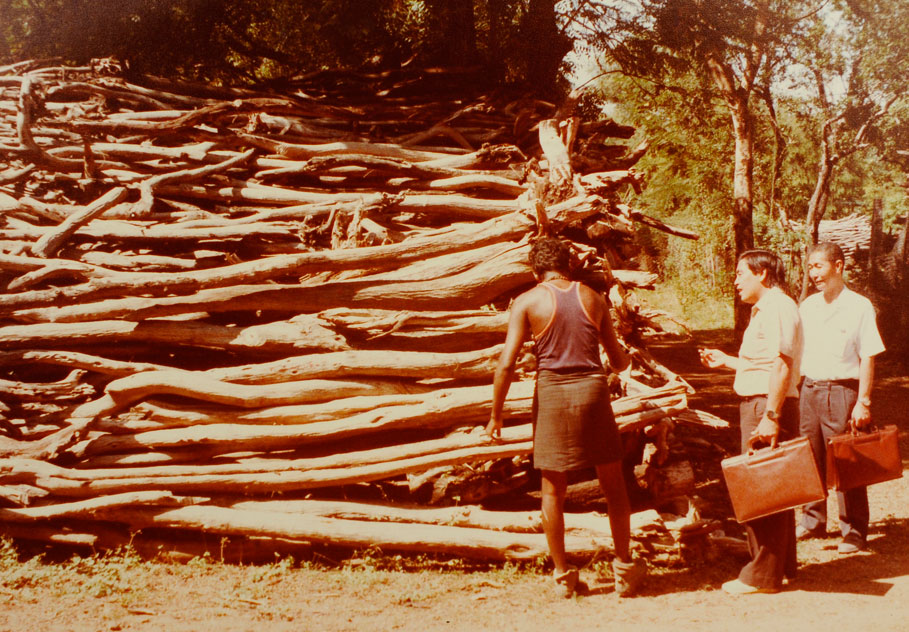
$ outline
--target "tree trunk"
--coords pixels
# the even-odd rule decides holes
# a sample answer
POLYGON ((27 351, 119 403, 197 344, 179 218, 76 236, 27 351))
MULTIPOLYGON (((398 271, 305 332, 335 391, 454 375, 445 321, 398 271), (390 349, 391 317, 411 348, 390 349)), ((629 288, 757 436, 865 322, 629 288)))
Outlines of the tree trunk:
MULTIPOLYGON (((829 141, 825 138, 823 142, 822 155, 819 161, 815 188, 809 201, 805 224, 805 229, 810 245, 818 244, 819 225, 825 214, 835 161, 830 157, 829 141)), ((807 297, 810 287, 807 251, 802 258, 802 264, 801 286, 799 294, 799 302, 807 297)))
MULTIPOLYGON (((753 217, 753 122, 746 96, 740 96, 732 112, 733 127, 735 136, 734 195, 733 224, 733 232, 736 260, 745 252, 754 248, 753 217)), ((750 316, 750 307, 742 302, 735 292, 735 330, 737 339, 741 338, 750 316)))

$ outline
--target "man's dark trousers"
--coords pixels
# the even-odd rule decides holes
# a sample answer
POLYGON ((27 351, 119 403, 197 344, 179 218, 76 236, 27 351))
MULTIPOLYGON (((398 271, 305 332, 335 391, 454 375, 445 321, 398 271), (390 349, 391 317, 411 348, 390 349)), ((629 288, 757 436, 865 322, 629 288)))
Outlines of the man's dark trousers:
MULTIPOLYGON (((797 568, 795 526, 795 510, 787 510, 744 523, 751 560, 740 572, 738 579, 748 585, 760 588, 780 589, 783 577, 794 578, 797 568)), ((744 398, 740 405, 741 450, 744 454, 749 450, 748 438, 759 423, 766 407, 766 396, 744 398)), ((796 398, 787 398, 780 413, 778 438, 779 442, 797 437, 798 421, 798 404, 796 398)))
MULTIPOLYGON (((829 438, 848 431, 850 417, 857 400, 858 381, 816 382, 806 378, 800 390, 800 434, 808 438, 817 461, 822 480, 826 480, 826 443, 829 438)), ((840 531, 843 537, 854 531, 860 535, 863 542, 867 536, 870 514, 866 486, 842 492, 837 492, 840 531)), ((810 531, 826 530, 827 505, 825 500, 803 506, 802 526, 810 531)))

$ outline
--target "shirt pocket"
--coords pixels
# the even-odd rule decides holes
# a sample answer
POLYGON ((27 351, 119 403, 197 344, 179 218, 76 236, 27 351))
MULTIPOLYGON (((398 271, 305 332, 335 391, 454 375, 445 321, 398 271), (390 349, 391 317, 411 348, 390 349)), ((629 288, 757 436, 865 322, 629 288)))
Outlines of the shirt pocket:
POLYGON ((854 337, 850 328, 846 323, 838 322, 834 322, 828 331, 828 339, 823 342, 828 348, 830 355, 839 359, 846 359, 850 354, 851 350, 854 345, 854 337))

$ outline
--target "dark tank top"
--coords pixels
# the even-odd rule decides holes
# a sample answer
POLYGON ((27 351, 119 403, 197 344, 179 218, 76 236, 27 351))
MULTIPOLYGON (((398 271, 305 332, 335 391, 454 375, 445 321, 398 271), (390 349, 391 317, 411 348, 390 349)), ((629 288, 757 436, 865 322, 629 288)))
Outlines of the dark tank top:
POLYGON ((599 330, 590 319, 581 302, 578 282, 573 282, 565 291, 548 283, 541 284, 550 292, 554 299, 554 308, 552 316, 544 329, 534 340, 534 348, 538 363, 538 369, 562 371, 602 369, 599 350, 599 330))

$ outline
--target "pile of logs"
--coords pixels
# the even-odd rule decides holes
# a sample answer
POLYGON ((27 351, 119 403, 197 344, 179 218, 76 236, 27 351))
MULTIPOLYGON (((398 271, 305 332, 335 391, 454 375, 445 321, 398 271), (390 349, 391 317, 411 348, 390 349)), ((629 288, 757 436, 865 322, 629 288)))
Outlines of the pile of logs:
MULTIPOLYGON (((444 553, 484 559, 531 558, 546 552, 537 514, 459 506, 528 487, 533 385, 529 347, 507 401, 503 441, 492 444, 481 431, 490 411, 492 372, 504 338, 508 301, 534 282, 526 261, 533 236, 559 234, 575 243, 579 277, 610 296, 618 330, 635 359, 631 376, 615 377, 615 414, 625 437, 645 438, 642 483, 665 498, 690 492, 691 478, 666 447, 673 423, 722 423, 687 406, 688 385, 646 353, 646 334, 658 330, 658 313, 638 305, 630 289, 654 284, 654 275, 633 269, 635 221, 693 239, 621 203, 642 184, 632 167, 647 147, 625 147, 634 130, 608 121, 584 122, 546 102, 502 92, 481 93, 471 73, 443 70, 373 75, 325 71, 264 90, 213 87, 125 74, 114 60, 101 60, 88 68, 56 67, 32 61, 0 68, 0 528, 13 537, 100 547, 123 545, 188 552, 214 547, 222 557, 247 558, 319 545, 444 553), (386 503, 344 501, 383 498, 386 503)), ((609 544, 606 517, 579 516, 569 519, 569 549, 590 556, 609 544)))

